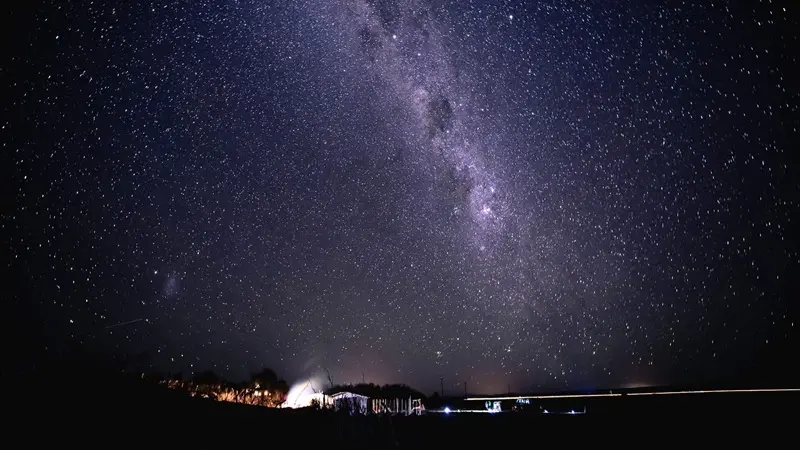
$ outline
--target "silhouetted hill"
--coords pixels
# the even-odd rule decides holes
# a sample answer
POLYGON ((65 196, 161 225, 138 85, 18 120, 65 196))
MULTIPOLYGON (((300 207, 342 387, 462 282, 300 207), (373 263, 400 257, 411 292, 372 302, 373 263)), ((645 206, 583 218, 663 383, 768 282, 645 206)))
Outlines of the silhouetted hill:
POLYGON ((531 413, 486 414, 430 414, 417 417, 349 416, 328 411, 272 409, 189 397, 186 393, 157 385, 138 374, 125 373, 111 365, 84 358, 41 364, 24 376, 8 380, 12 401, 3 405, 20 429, 41 429, 40 434, 27 434, 32 440, 58 438, 60 443, 123 443, 138 439, 153 443, 197 441, 205 446, 215 439, 228 447, 239 441, 266 446, 300 446, 321 445, 325 448, 471 448, 502 445, 528 445, 541 440, 558 438, 562 444, 573 443, 576 431, 587 436, 608 436, 608 429, 601 432, 592 423, 610 424, 608 418, 617 418, 614 433, 621 433, 635 423, 638 431, 643 427, 662 432, 693 434, 737 422, 746 422, 751 426, 792 412, 800 394, 739 396, 719 394, 667 398, 663 396, 596 399, 584 402, 560 401, 541 404, 556 409, 588 406, 588 415, 579 417, 547 416, 531 413))

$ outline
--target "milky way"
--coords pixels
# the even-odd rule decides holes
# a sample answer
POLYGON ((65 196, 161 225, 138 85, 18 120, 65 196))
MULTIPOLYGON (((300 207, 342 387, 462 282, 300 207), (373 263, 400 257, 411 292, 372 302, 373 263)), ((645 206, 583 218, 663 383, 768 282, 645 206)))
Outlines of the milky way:
POLYGON ((432 10, 423 2, 343 2, 311 5, 310 14, 329 13, 346 32, 341 44, 356 59, 363 59, 364 68, 378 75, 380 88, 387 91, 381 100, 407 110, 408 117, 393 129, 424 164, 428 164, 453 190, 453 214, 465 219, 472 242, 482 252, 501 236, 508 205, 502 199, 509 194, 498 190, 501 167, 495 167, 485 157, 486 133, 480 101, 469 94, 474 85, 466 74, 458 75, 438 24, 434 20, 432 10), (333 11, 325 10, 324 5, 332 6, 333 11))
POLYGON ((307 0, 280 6, 258 1, 135 4, 114 8, 57 4, 17 17, 25 25, 4 79, 11 80, 3 144, 15 167, 8 190, 17 207, 3 218, 11 272, 21 283, 10 292, 32 323, 32 355, 51 355, 76 346, 123 361, 135 354, 147 354, 144 370, 187 373, 210 368, 235 380, 266 365, 291 381, 329 371, 336 382, 404 382, 427 391, 440 388, 486 392, 540 388, 579 389, 715 379, 767 361, 757 355, 781 355, 797 341, 791 309, 798 266, 796 235, 800 178, 792 151, 796 145, 798 116, 796 11, 775 2, 752 9, 663 2, 449 2, 414 0, 307 0))

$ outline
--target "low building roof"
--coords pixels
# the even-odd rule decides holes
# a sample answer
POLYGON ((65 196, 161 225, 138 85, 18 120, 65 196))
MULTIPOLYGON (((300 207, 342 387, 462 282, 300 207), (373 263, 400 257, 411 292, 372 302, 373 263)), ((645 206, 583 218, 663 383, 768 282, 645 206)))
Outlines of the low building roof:
POLYGON ((367 398, 369 397, 360 394, 344 391, 339 392, 334 394, 332 394, 329 396, 333 398, 344 397, 352 397, 367 398))

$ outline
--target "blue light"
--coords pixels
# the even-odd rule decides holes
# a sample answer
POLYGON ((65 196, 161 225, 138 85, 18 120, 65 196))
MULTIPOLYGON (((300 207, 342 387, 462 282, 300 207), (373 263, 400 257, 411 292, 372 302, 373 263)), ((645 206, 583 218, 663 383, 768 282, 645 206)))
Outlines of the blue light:
POLYGON ((447 414, 449 414, 451 411, 449 407, 445 407, 444 409, 444 413, 447 414))

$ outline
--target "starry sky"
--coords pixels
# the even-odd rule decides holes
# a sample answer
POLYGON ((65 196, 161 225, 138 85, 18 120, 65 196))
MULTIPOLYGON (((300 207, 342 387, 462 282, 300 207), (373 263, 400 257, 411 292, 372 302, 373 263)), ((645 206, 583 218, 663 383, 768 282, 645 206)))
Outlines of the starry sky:
POLYGON ((3 190, 3 262, 13 281, 3 289, 25 325, 17 338, 29 344, 19 358, 30 360, 78 345, 122 360, 141 354, 148 369, 187 374, 209 368, 234 380, 267 365, 291 382, 328 371, 335 382, 403 382, 423 390, 490 392, 537 389, 586 389, 713 380, 753 368, 780 371, 797 343, 795 322, 800 256, 796 235, 800 204, 800 172, 798 168, 798 11, 793 2, 570 1, 312 0, 284 2, 240 1, 144 2, 47 2, 9 11, 11 56, 4 68, 3 166, 11 169, 3 190))

